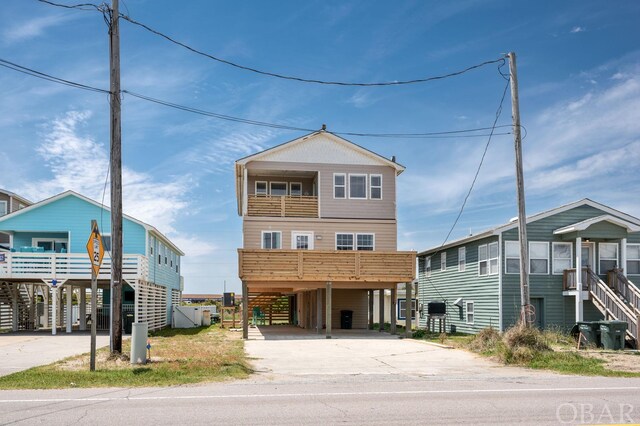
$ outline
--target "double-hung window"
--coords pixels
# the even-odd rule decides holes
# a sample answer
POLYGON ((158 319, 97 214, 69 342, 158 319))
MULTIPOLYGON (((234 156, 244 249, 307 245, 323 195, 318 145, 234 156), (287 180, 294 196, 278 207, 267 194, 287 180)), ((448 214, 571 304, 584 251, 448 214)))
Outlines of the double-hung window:
POLYGON ((530 274, 549 274, 549 242, 529 242, 529 261, 530 265, 529 270, 530 274))
POLYGON ((337 233, 336 236, 336 250, 354 250, 354 234, 348 233, 337 233))
POLYGON ((378 174, 371 174, 369 178, 370 186, 369 190, 370 192, 370 199, 382 199, 382 175, 378 174))
POLYGON ((334 198, 341 199, 346 198, 346 174, 342 173, 336 173, 333 175, 334 181, 334 198))
POLYGON ((262 249, 281 249, 282 245, 281 236, 281 231, 262 231, 262 249))
POLYGON ((367 174, 349 174, 349 199, 367 199, 367 174))
POLYGON ((431 256, 429 256, 425 258, 425 275, 426 277, 430 277, 432 268, 431 265, 431 256))
MULTIPOLYGON (((399 299, 398 300, 398 319, 401 320, 405 320, 406 318, 406 298, 401 298, 399 299)), ((417 301, 416 299, 412 299, 411 316, 412 320, 416 320, 417 301)))
POLYGON ((599 274, 604 275, 609 271, 616 268, 618 263, 618 243, 599 243, 598 247, 599 251, 599 274))
POLYGON ((563 274, 564 270, 571 268, 572 264, 572 243, 558 242, 554 242, 552 245, 553 268, 552 270, 554 275, 563 274))
POLYGON ((447 259, 446 252, 442 252, 440 258, 441 256, 441 262, 440 267, 441 271, 446 271, 447 263, 447 259))
POLYGON ((498 245, 497 241, 492 243, 486 244, 478 246, 478 255, 479 275, 489 275, 498 273, 498 245))
POLYGON ((519 274, 520 270, 520 257, 519 252, 520 250, 519 241, 505 241, 505 274, 519 274))
POLYGON ((267 183, 266 181, 256 181, 255 184, 255 194, 258 195, 266 195, 268 194, 268 190, 267 183))
POLYGON ((475 309, 473 301, 467 301, 466 304, 466 323, 469 324, 474 324, 474 309, 475 309))
POLYGON ((461 272, 465 271, 466 265, 466 247, 461 247, 459 248, 458 249, 458 271, 461 272))
POLYGON ((357 234, 356 237, 357 246, 357 250, 364 250, 373 251, 374 249, 374 235, 372 234, 357 234))
POLYGON ((627 244, 627 264, 626 266, 627 270, 627 274, 638 275, 640 274, 640 244, 627 244))

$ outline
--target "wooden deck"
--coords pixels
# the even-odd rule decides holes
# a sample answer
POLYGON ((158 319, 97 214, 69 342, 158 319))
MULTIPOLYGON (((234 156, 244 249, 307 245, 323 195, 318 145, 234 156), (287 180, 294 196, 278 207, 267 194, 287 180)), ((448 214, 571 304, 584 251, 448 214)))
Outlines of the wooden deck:
POLYGON ((393 283, 410 282, 415 278, 416 264, 416 252, 408 251, 383 252, 379 251, 349 251, 293 250, 239 249, 239 276, 243 281, 254 282, 350 282, 393 283))
POLYGON ((318 196, 281 196, 259 195, 248 195, 248 208, 247 212, 248 216, 275 217, 293 217, 318 218, 318 196))

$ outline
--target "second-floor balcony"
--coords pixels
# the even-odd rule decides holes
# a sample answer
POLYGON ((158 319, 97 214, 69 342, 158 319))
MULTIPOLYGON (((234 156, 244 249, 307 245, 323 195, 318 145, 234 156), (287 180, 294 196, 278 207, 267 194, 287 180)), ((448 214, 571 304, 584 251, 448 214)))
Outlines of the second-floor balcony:
POLYGON ((314 218, 318 218, 318 196, 306 196, 302 195, 298 196, 286 195, 281 196, 275 195, 256 195, 252 194, 248 196, 248 207, 247 212, 248 216, 277 217, 291 217, 314 218))
MULTIPOLYGON (((91 280, 91 264, 87 253, 30 253, 8 252, 0 254, 0 279, 20 281, 39 280, 91 280)), ((137 280, 148 280, 149 272, 148 258, 144 255, 132 254, 124 254, 122 267, 124 279, 137 280)), ((109 280, 111 275, 111 258, 105 254, 97 279, 102 280, 109 280)))

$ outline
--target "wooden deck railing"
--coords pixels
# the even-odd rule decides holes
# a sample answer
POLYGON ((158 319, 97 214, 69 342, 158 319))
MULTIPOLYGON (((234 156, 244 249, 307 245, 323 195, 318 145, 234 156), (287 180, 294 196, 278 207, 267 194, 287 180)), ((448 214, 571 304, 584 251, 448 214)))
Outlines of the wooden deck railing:
POLYGON ((274 217, 303 217, 314 218, 318 217, 318 196, 282 196, 260 195, 248 195, 247 215, 251 216, 274 217))
POLYGON ((621 297, 634 309, 636 314, 640 316, 640 289, 625 276, 620 269, 615 269, 608 272, 608 285, 615 293, 621 297))
MULTIPOLYGON (((570 269, 565 269, 563 273, 563 290, 566 291, 572 290, 576 290, 576 286, 577 282, 576 277, 576 271, 575 267, 570 269)), ((582 268, 582 291, 588 291, 588 277, 587 268, 582 268)))
POLYGON ((352 282, 409 282, 415 278, 416 252, 411 251, 395 252, 367 251, 278 250, 257 249, 239 249, 239 275, 242 280, 251 281, 307 281, 322 282, 329 281, 352 282))
MULTIPOLYGON (((91 265, 87 253, 28 253, 10 252, 4 254, 4 262, 0 262, 0 279, 33 279, 38 280, 43 279, 47 280, 52 279, 65 280, 70 279, 91 280, 91 265)), ((125 254, 123 258, 123 277, 129 279, 148 279, 148 260, 146 256, 125 254)), ((98 279, 110 279, 111 267, 111 258, 106 254, 99 272, 98 279)))

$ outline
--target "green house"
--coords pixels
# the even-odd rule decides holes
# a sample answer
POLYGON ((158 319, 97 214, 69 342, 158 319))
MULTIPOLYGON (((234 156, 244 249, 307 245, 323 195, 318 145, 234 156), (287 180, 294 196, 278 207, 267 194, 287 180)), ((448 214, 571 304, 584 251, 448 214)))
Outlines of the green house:
MULTIPOLYGON (((540 328, 559 328, 567 330, 581 320, 616 319, 629 322, 628 336, 635 340, 638 335, 638 315, 640 311, 640 292, 633 282, 640 282, 640 219, 588 199, 584 199, 527 217, 527 226, 529 257, 530 318, 540 328), (581 273, 576 273, 576 265, 581 265, 581 273)), ((430 302, 445 301, 447 332, 453 328, 460 332, 475 333, 486 327, 493 327, 502 331, 518 322, 521 310, 519 262, 518 218, 503 225, 418 253, 419 277, 419 325, 427 327, 430 302)))

